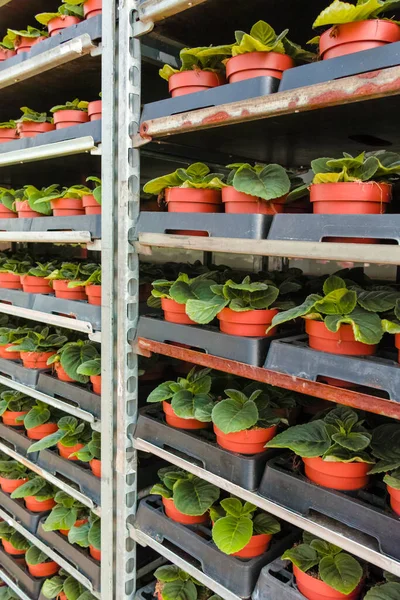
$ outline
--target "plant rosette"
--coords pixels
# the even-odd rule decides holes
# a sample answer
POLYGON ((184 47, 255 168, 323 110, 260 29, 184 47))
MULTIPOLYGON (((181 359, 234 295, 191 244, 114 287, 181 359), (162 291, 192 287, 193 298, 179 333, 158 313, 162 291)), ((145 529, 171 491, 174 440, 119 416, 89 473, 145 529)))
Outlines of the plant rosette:
POLYGON ((375 461, 372 455, 371 443, 372 435, 364 426, 362 421, 354 410, 343 406, 339 406, 327 414, 323 419, 317 419, 301 425, 296 425, 279 434, 266 444, 266 448, 288 448, 302 458, 306 477, 316 484, 332 489, 346 491, 353 491, 361 489, 366 486, 369 480, 369 473, 375 461))
POLYGON ((19 219, 20 218, 36 218, 44 216, 40 213, 40 212, 32 210, 29 204, 28 200, 16 200, 15 204, 19 219))
POLYGON ((75 288, 83 286, 88 299, 88 304, 101 306, 101 291, 102 293, 101 282, 102 277, 101 266, 94 263, 82 269, 82 273, 86 277, 81 281, 73 281, 69 283, 69 288, 75 288))
POLYGON ((61 30, 79 23, 83 20, 83 0, 69 2, 69 0, 62 0, 63 4, 59 7, 57 12, 53 13, 41 13, 35 16, 35 19, 42 25, 46 26, 51 37, 55 35, 61 30))
POLYGON ((364 597, 364 600, 396 600, 400 595, 400 583, 399 579, 395 576, 387 572, 383 572, 386 579, 386 583, 380 583, 376 585, 369 590, 364 597))
POLYGON ((84 283, 81 280, 82 275, 85 276, 84 267, 79 263, 62 263, 60 268, 56 269, 47 277, 51 282, 56 297, 71 300, 87 300, 84 283))
POLYGON ((89 463, 90 467, 92 471, 96 477, 101 477, 101 436, 99 432, 93 431, 91 439, 85 446, 75 452, 73 456, 77 458, 79 461, 89 463))
POLYGON ((309 600, 325 600, 329 598, 337 600, 356 600, 360 597, 364 582, 364 569, 354 557, 344 552, 341 548, 315 537, 311 534, 303 532, 303 542, 288 550, 282 555, 282 559, 291 561, 293 565, 293 571, 299 591, 309 600))
POLYGON ((44 598, 51 600, 95 600, 95 597, 80 583, 76 580, 63 569, 61 568, 56 576, 54 576, 45 580, 42 587, 41 593, 44 598))
POLYGON ((9 554, 13 556, 24 556, 26 552, 30 547, 30 543, 17 531, 10 525, 5 521, 0 522, 0 538, 2 542, 4 550, 9 554))
POLYGON ((21 359, 25 368, 40 369, 47 369, 47 360, 56 353, 57 348, 65 344, 67 340, 66 336, 59 335, 58 333, 51 333, 50 328, 46 327, 39 330, 29 330, 24 337, 20 339, 8 348, 8 352, 21 352, 21 359))
MULTIPOLYGON (((3 143, 13 141, 19 138, 16 121, 11 120, 6 122, 0 122, 0 143, 3 143)), ((2 190, 5 188, 0 188, 2 190)))
POLYGON ((74 526, 84 525, 87 521, 87 510, 85 506, 64 492, 59 491, 55 494, 54 499, 56 504, 47 517, 45 522, 43 524, 43 528, 46 532, 55 531, 60 531, 63 535, 68 535, 69 530, 74 526))
POLYGON ((154 485, 150 493, 161 496, 165 512, 168 517, 175 521, 186 525, 204 523, 209 519, 208 512, 211 506, 218 500, 220 493, 219 488, 191 474, 171 466, 159 469, 158 474, 161 482, 154 485))
POLYGON ((86 0, 83 5, 84 13, 85 18, 88 19, 92 18, 101 14, 102 12, 102 0, 86 0))
POLYGON ((172 600, 176 598, 184 598, 188 600, 223 600, 206 588, 186 572, 174 565, 169 564, 158 568, 153 574, 157 581, 155 590, 158 600, 172 600))
POLYGON ((23 420, 35 403, 34 399, 21 392, 14 390, 10 390, 6 389, 0 395, 0 415, 4 424, 11 427, 19 427, 23 426, 23 420))
POLYGON ((7 29, 7 36, 13 44, 15 50, 18 55, 22 53, 29 52, 33 46, 40 42, 44 40, 48 37, 48 33, 31 26, 28 26, 26 30, 17 30, 7 29))
MULTIPOLYGON (((15 204, 16 192, 15 190, 3 187, 0 186, 0 218, 16 218, 18 217, 16 213, 15 204)), ((0 125, 0 144, 1 142, 1 134, 2 130, 0 125)))
POLYGON ((27 468, 17 461, 13 460, 0 461, 0 486, 3 492, 10 494, 19 487, 28 481, 27 468))
POLYGON ((57 130, 85 123, 89 121, 89 117, 87 112, 88 102, 86 101, 81 101, 77 98, 72 101, 68 101, 65 105, 55 105, 50 111, 54 117, 54 121, 57 130))
POLYGON ((68 540, 70 544, 76 544, 81 547, 85 548, 89 548, 90 555, 94 558, 99 561, 101 560, 101 523, 100 518, 93 513, 90 513, 88 520, 83 524, 78 527, 74 525, 71 527, 68 533, 68 540))
POLYGON ((400 425, 396 423, 389 423, 379 426, 373 431, 371 443, 372 454, 377 459, 377 463, 373 465, 368 474, 373 474, 384 473, 383 481, 386 484, 392 510, 398 515, 400 515, 400 446, 398 445, 400 440, 400 425))
POLYGON ((2 62, 16 55, 16 51, 14 49, 14 45, 12 40, 6 35, 0 43, 0 62, 2 62))
POLYGON ((53 417, 51 408, 46 403, 36 400, 34 405, 23 418, 22 422, 27 432, 27 438, 34 440, 38 440, 42 439, 48 435, 55 433, 58 429, 56 422, 50 422, 53 417))
POLYGON ((86 340, 79 340, 75 342, 68 342, 62 346, 62 348, 47 361, 48 366, 53 365, 59 379, 63 381, 73 382, 72 381, 84 384, 88 383, 89 379, 88 375, 81 374, 78 369, 81 365, 98 357, 99 353, 95 344, 86 340))
POLYGON ((55 262, 43 263, 36 262, 33 266, 30 265, 26 267, 26 274, 21 275, 20 278, 22 286, 24 292, 38 294, 51 294, 53 291, 49 281, 45 279, 52 271, 55 267, 55 262))
MULTIPOLYGON (((20 360, 20 352, 11 351, 9 350, 17 340, 18 341, 26 336, 27 330, 22 327, 0 327, 0 358, 8 360, 20 360)), ((0 272, 0 279, 2 274, 0 272)))
POLYGON ((47 113, 40 113, 33 110, 28 107, 21 107, 22 115, 16 122, 20 138, 28 138, 35 137, 39 134, 51 131, 55 129, 52 118, 47 116, 47 113))
POLYGON ((56 574, 60 568, 58 564, 54 561, 53 561, 44 553, 38 548, 34 546, 30 546, 26 553, 25 558, 26 563, 28 567, 30 574, 34 577, 48 577, 56 574))
POLYGON ((33 474, 33 476, 29 478, 20 486, 13 491, 11 495, 11 499, 23 499, 28 510, 35 513, 50 511, 56 504, 54 497, 57 491, 58 490, 42 478, 33 474))
POLYGON ((102 183, 100 178, 95 176, 91 176, 86 179, 86 182, 94 182, 94 187, 93 192, 82 196, 82 205, 85 211, 85 214, 101 214, 102 194, 102 183))
POLYGON ((57 431, 35 442, 28 448, 28 453, 35 452, 56 446, 61 457, 73 461, 79 460, 74 454, 83 448, 89 440, 91 436, 90 427, 87 423, 80 422, 74 417, 63 417, 57 422, 58 427, 57 431))

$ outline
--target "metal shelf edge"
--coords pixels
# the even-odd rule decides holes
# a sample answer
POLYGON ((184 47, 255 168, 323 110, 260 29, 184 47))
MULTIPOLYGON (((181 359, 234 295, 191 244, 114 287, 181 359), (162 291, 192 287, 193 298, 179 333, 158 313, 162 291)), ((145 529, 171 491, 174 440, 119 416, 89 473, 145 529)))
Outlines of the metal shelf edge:
POLYGON ((0 579, 1 579, 18 595, 21 600, 34 600, 24 592, 23 592, 9 575, 4 571, 0 569, 0 579))
POLYGON ((31 320, 36 321, 77 331, 88 334, 94 334, 92 325, 89 322, 76 319, 33 310, 0 302, 0 313, 3 313, 24 318, 31 320))
POLYGON ((155 22, 162 20, 191 8, 199 4, 203 3, 208 0, 145 0, 144 2, 139 2, 137 7, 139 19, 136 29, 137 35, 143 34, 147 24, 151 24, 151 28, 155 22))
POLYGON ((94 151, 97 147, 92 136, 85 136, 80 138, 76 138, 39 146, 6 152, 0 154, 0 167, 8 166, 21 163, 38 161, 43 160, 94 151))
POLYGON ((86 244, 88 247, 92 245, 95 246, 95 242, 92 242, 91 233, 88 231, 17 231, 14 232, 10 231, 4 232, 0 232, 0 242, 40 243, 47 243, 86 244))

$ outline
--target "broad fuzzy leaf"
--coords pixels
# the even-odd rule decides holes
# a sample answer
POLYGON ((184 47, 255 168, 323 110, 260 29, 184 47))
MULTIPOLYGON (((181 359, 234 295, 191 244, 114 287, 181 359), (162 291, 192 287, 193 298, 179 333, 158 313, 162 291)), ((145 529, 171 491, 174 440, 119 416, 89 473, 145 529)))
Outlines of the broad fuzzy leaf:
POLYGON ((275 164, 270 164, 265 167, 259 172, 252 168, 246 167, 238 170, 235 175, 233 181, 233 185, 236 190, 267 201, 286 195, 290 190, 290 181, 285 169, 279 165, 275 164))
POLYGON ((181 569, 174 565, 167 565, 158 568, 154 573, 154 575, 157 580, 165 583, 174 581, 178 579, 180 575, 181 569))
POLYGON ((44 583, 42 588, 42 592, 45 598, 52 599, 56 598, 63 590, 64 580, 63 576, 56 575, 50 579, 46 579, 44 583))
POLYGON ((237 400, 230 398, 217 403, 214 407, 212 413, 212 421, 224 434, 242 431, 249 429, 257 423, 259 416, 258 410, 256 405, 253 401, 247 400, 244 404, 237 400))
POLYGON ((350 594, 358 585, 363 575, 363 570, 358 561, 347 553, 342 552, 334 556, 326 556, 320 561, 319 568, 319 573, 322 580, 334 589, 344 594, 350 594))
POLYGON ((361 433, 351 432, 349 433, 336 433, 332 435, 333 441, 345 448, 353 452, 358 452, 367 448, 370 442, 372 435, 367 433, 361 433))
POLYGON ((375 11, 379 10, 382 6, 381 0, 366 0, 363 2, 356 5, 341 1, 342 0, 334 0, 333 3, 322 11, 313 24, 313 28, 348 23, 365 20, 371 17, 375 11))
POLYGON ((253 521, 254 534, 274 534, 278 533, 281 529, 279 522, 272 516, 264 512, 263 512, 256 515, 253 521))
POLYGON ((368 591, 364 597, 364 600, 398 600, 400 597, 400 583, 394 582, 389 582, 381 585, 377 585, 368 591))
POLYGON ((300 544, 290 549, 285 551, 281 558, 284 560, 288 560, 298 567, 301 571, 306 572, 312 568, 319 564, 319 557, 317 551, 307 544, 300 544))
POLYGON ((209 509, 212 504, 218 500, 220 491, 217 487, 195 476, 191 476, 190 479, 183 479, 176 482, 173 489, 173 494, 175 507, 181 512, 185 514, 194 516, 198 515, 202 515, 209 509))
POLYGON ((378 313, 386 312, 392 309, 396 306, 396 302, 399 298, 399 293, 395 291, 390 292, 385 290, 372 290, 370 291, 362 291, 357 296, 358 304, 367 311, 378 313))
POLYGON ((43 524, 43 529, 46 531, 51 531, 63 529, 69 529, 73 526, 77 519, 78 509, 74 507, 68 508, 60 505, 56 505, 52 510, 43 524))
POLYGON ((218 296, 213 296, 213 298, 207 301, 189 299, 186 304, 186 314, 195 322, 199 324, 209 324, 228 303, 228 301, 218 296))
POLYGON ((327 315, 324 320, 327 329, 334 332, 337 332, 342 324, 350 324, 353 330, 354 336, 356 340, 370 345, 379 343, 382 338, 383 334, 380 317, 376 313, 372 313, 357 307, 349 314, 344 316, 338 315, 327 315))
POLYGON ((253 534, 253 524, 251 519, 247 517, 241 517, 237 518, 232 516, 228 516, 220 519, 215 523, 212 529, 212 538, 217 547, 224 553, 229 555, 239 551, 245 547, 249 542, 253 534))
POLYGON ((196 586, 192 581, 188 580, 184 581, 180 579, 175 581, 169 582, 164 585, 162 592, 162 596, 163 600, 197 600, 198 595, 196 586))
POLYGON ((352 312, 356 306, 357 302, 357 296, 356 292, 348 290, 345 288, 341 288, 333 291, 328 294, 321 300, 315 303, 315 311, 323 314, 330 315, 346 315, 352 312))
POLYGON ((325 295, 327 295, 336 290, 343 289, 347 287, 345 282, 342 278, 335 275, 331 275, 331 276, 327 278, 324 282, 323 287, 323 291, 325 295))
POLYGON ((314 307, 315 303, 323 298, 318 294, 310 294, 305 300, 302 304, 286 311, 281 312, 274 316, 271 325, 270 329, 284 323, 306 315, 312 311, 314 307))
POLYGON ((331 445, 330 437, 325 424, 321 419, 304 424, 294 426, 279 434, 267 443, 266 447, 273 448, 288 448, 300 456, 309 458, 322 456, 328 450, 331 445))

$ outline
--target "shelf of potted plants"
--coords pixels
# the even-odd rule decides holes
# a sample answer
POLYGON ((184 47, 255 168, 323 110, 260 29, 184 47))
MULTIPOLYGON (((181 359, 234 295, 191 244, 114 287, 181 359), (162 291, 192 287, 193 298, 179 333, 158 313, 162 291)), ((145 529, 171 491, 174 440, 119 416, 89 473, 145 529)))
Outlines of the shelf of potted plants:
POLYGON ((30 596, 25 593, 17 584, 14 580, 7 572, 0 568, 0 577, 15 595, 15 598, 19 598, 22 600, 34 600, 30 596))

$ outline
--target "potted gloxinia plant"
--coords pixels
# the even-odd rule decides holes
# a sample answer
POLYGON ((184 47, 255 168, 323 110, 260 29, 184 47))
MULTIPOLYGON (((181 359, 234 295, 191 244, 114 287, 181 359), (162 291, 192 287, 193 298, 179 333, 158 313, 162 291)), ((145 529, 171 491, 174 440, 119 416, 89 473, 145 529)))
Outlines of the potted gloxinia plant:
POLYGON ((158 600, 170 600, 177 597, 193 600, 222 600, 222 599, 200 583, 187 573, 175 565, 169 564, 160 567, 154 572, 154 576, 157 580, 156 584, 155 593, 158 600))
POLYGON ((101 477, 101 436, 100 432, 93 431, 91 439, 83 448, 75 453, 73 454, 82 462, 89 462, 91 470, 96 477, 101 477))
POLYGON ((93 392, 100 395, 101 393, 101 357, 99 356, 81 364, 77 369, 77 373, 85 376, 89 377, 91 384, 92 384, 93 392))
POLYGON ((317 419, 301 425, 296 425, 277 435, 266 444, 266 448, 288 448, 302 458, 305 475, 313 482, 324 487, 345 491, 351 491, 360 489, 366 486, 369 480, 368 474, 375 461, 371 453, 371 441, 372 435, 366 428, 356 411, 343 406, 339 406, 326 414, 324 418, 317 419))
POLYGON ((87 110, 88 105, 88 101, 82 101, 77 98, 72 101, 68 101, 62 105, 57 105, 51 108, 50 111, 54 116, 54 122, 56 126, 56 129, 61 129, 85 123, 89 121, 87 110))
POLYGON ((397 423, 389 423, 378 426, 372 433, 371 448, 372 453, 378 462, 370 469, 369 474, 385 473, 383 480, 386 485, 390 498, 391 507, 396 514, 400 515, 400 425, 397 423))
POLYGON ((48 359, 47 364, 53 366, 58 378, 62 381, 69 382, 78 382, 84 384, 89 381, 89 377, 79 373, 78 369, 82 364, 99 356, 97 348, 95 344, 87 340, 78 340, 74 342, 68 342, 59 349, 59 351, 48 359))
POLYGON ((56 263, 52 261, 47 263, 43 263, 37 262, 32 265, 27 265, 25 273, 21 275, 20 279, 23 291, 27 293, 40 294, 49 294, 54 293, 49 281, 45 278, 56 268, 56 263))
POLYGON ((91 176, 86 179, 86 182, 94 182, 94 188, 92 193, 87 194, 82 197, 82 204, 85 210, 85 214, 101 214, 102 194, 102 186, 101 179, 95 176, 91 176))
POLYGON ((185 525, 204 523, 209 520, 209 516, 208 512, 211 506, 219 499, 220 491, 217 487, 210 483, 203 480, 198 477, 179 469, 171 465, 159 470, 158 475, 161 482, 154 485, 151 491, 151 494, 162 496, 162 501, 166 515, 173 520, 185 525))
POLYGON ((19 600, 20 596, 9 587, 3 582, 1 580, 0 587, 0 600, 19 600))
POLYGON ((44 215, 51 215, 51 209, 49 205, 45 204, 33 207, 33 202, 44 195, 44 194, 58 186, 53 185, 48 188, 39 189, 32 185, 28 184, 15 191, 15 206, 19 218, 38 218, 44 215))
POLYGON ((390 13, 388 18, 383 17, 384 13, 395 10, 398 6, 398 2, 391 0, 352 0, 353 3, 335 0, 321 12, 313 24, 313 28, 332 26, 319 36, 315 38, 308 43, 319 44, 320 57, 324 60, 378 47, 390 43, 400 41, 400 28, 398 22, 391 19, 390 13))
POLYGON ((226 213, 240 213, 275 214, 284 212, 286 197, 290 190, 291 184, 288 174, 282 166, 275 164, 258 164, 254 166, 244 163, 235 163, 227 166, 231 170, 227 178, 227 184, 222 189, 222 199, 226 213))
POLYGON ((22 285, 19 277, 24 274, 27 268, 31 267, 31 261, 29 257, 22 257, 16 256, 6 256, 0 258, 0 287, 8 289, 22 289, 22 285))
POLYGON ((13 42, 7 34, 0 42, 0 62, 2 62, 16 55, 16 51, 14 49, 14 44, 13 42))
MULTIPOLYGON (((15 201, 15 190, 7 188, 0 187, 0 219, 7 218, 19 218, 16 212, 15 201)), ((1 131, 2 131, 0 126, 0 144, 1 142, 1 131)))
POLYGON ((11 389, 6 389, 0 393, 0 415, 4 424, 13 427, 19 427, 23 425, 21 421, 33 406, 36 403, 34 399, 19 391, 11 389))
POLYGON ((69 288, 74 288, 83 285, 85 290, 85 293, 88 299, 88 304, 101 306, 101 294, 102 290, 101 285, 101 280, 102 276, 101 265, 96 263, 92 263, 82 267, 82 281, 73 281, 69 283, 69 288))
POLYGON ((50 511, 56 504, 54 498, 57 492, 57 489, 41 477, 33 473, 31 473, 27 481, 15 489, 11 494, 11 498, 16 499, 23 499, 26 507, 30 511, 34 513, 50 511))
POLYGON ((46 112, 42 113, 37 112, 27 107, 21 107, 22 116, 16 121, 20 138, 29 138, 37 136, 38 134, 54 130, 55 128, 52 117, 49 117, 46 112))
POLYGON ((101 522, 98 516, 91 512, 87 521, 87 522, 82 525, 77 527, 74 524, 69 531, 68 536, 68 540, 70 544, 76 544, 84 548, 89 548, 89 553, 95 560, 100 561, 101 559, 101 522))
POLYGON ((0 122, 0 143, 3 143, 13 141, 19 138, 16 121, 14 120, 8 120, 10 121, 0 122))
POLYGON ((2 542, 5 551, 12 556, 20 557, 25 555, 26 552, 30 546, 30 544, 26 538, 25 538, 17 531, 10 525, 6 521, 2 521, 0 524, 0 538, 2 542))
POLYGON ((213 88, 225 83, 225 68, 222 61, 231 55, 231 45, 214 46, 191 48, 185 48, 180 51, 181 68, 177 69, 167 64, 159 71, 160 77, 167 81, 169 85, 169 91, 172 97, 180 96, 213 88))
POLYGON ((48 188, 48 193, 38 197, 34 200, 33 205, 36 210, 40 210, 45 205, 47 205, 47 210, 52 210, 54 216, 79 216, 85 214, 81 199, 91 191, 87 186, 77 184, 70 187, 66 187, 52 186, 48 188))
POLYGON ((25 336, 12 344, 7 350, 9 352, 19 352, 24 368, 41 369, 46 369, 49 357, 56 353, 57 349, 62 346, 67 342, 67 337, 56 332, 52 332, 51 328, 47 327, 43 328, 38 327, 28 331, 25 336))
POLYGON ((273 534, 280 532, 281 528, 280 524, 275 518, 248 502, 244 502, 234 497, 221 500, 220 504, 210 508, 210 515, 212 523, 212 538, 215 544, 223 553, 246 559, 257 557, 266 552, 270 544, 273 534))
POLYGON ((3 492, 10 494, 16 489, 21 486, 29 480, 28 478, 29 474, 28 469, 21 463, 15 460, 2 460, 0 463, 0 487, 3 492))
POLYGON ((32 544, 28 549, 25 555, 25 561, 28 567, 30 574, 35 577, 48 577, 57 573, 60 569, 59 565, 38 548, 32 544))
POLYGON ((84 284, 81 281, 81 276, 83 273, 84 268, 81 263, 63 262, 60 267, 56 269, 47 277, 51 282, 56 297, 71 300, 87 300, 84 284), (79 285, 72 288, 68 284, 74 281, 80 281, 79 285))
POLYGON ((69 416, 63 416, 57 423, 58 427, 57 431, 37 441, 28 448, 28 453, 35 452, 56 446, 61 457, 73 461, 79 460, 73 455, 85 446, 91 437, 91 429, 89 424, 84 422, 80 422, 75 417, 69 416))
POLYGON ((73 526, 78 527, 86 523, 88 519, 87 514, 88 509, 81 503, 61 490, 55 494, 54 499, 56 504, 53 508, 43 524, 43 529, 48 532, 53 531, 58 531, 66 537, 73 526))
POLYGON ((17 422, 21 423, 25 428, 27 433, 27 437, 32 440, 39 440, 46 436, 56 432, 58 428, 55 420, 55 416, 57 413, 54 409, 47 404, 37 399, 35 403, 29 411, 24 415, 17 418, 17 422))
POLYGON ((81 22, 83 18, 83 9, 82 5, 84 0, 81 0, 73 2, 69 2, 69 0, 62 0, 62 4, 58 8, 57 12, 51 13, 41 13, 35 16, 35 19, 42 25, 47 26, 50 36, 54 36, 63 29, 77 24, 81 22))
POLYGON ((176 381, 167 381, 162 383, 153 390, 147 398, 147 402, 152 403, 162 402, 163 409, 166 421, 170 426, 182 429, 203 429, 208 427, 208 424, 211 420, 210 416, 214 403, 213 398, 210 393, 212 379, 209 374, 212 369, 207 369, 197 370, 193 368, 186 377, 180 377, 176 381))
POLYGON ((0 327, 0 358, 7 360, 20 360, 20 352, 9 352, 8 349, 17 341, 26 336, 27 330, 25 327, 19 327, 9 324, 8 326, 0 327))
POLYGON ((46 579, 43 585, 41 592, 44 597, 50 600, 95 600, 95 598, 87 589, 64 570, 60 569, 58 574, 49 579, 46 579))
POLYGON ((42 41, 48 37, 48 33, 35 27, 27 26, 27 30, 20 30, 8 29, 7 34, 8 38, 12 41, 17 54, 25 53, 30 51, 33 46, 42 41))
POLYGON ((395 576, 387 572, 384 573, 385 578, 385 582, 382 582, 376 585, 369 590, 364 597, 364 600, 396 600, 400 595, 400 580, 395 576))
POLYGON ((279 36, 270 25, 264 21, 260 20, 252 26, 249 34, 242 31, 235 31, 235 42, 231 48, 231 58, 226 61, 226 74, 230 84, 260 76, 271 76, 281 80, 284 71, 295 66, 296 61, 309 62, 315 58, 314 54, 304 50, 286 37, 289 30, 285 29, 279 36))

